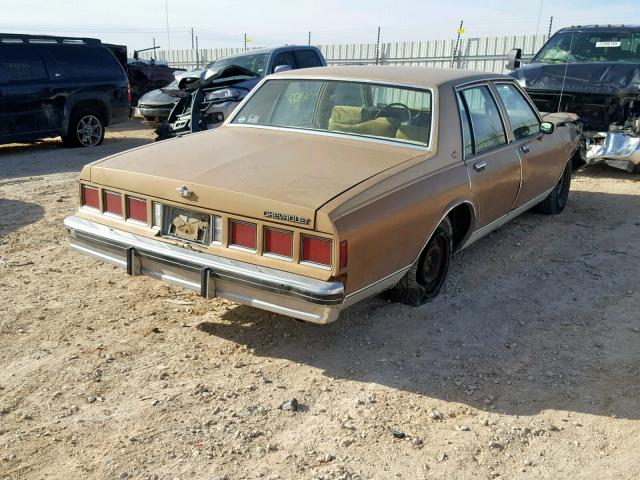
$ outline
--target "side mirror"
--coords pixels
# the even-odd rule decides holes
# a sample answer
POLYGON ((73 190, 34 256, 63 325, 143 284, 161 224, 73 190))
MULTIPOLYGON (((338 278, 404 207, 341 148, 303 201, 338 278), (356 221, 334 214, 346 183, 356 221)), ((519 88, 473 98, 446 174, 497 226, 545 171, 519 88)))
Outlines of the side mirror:
POLYGON ((554 132, 555 126, 553 123, 549 122, 542 122, 540 125, 540 131, 544 134, 550 134, 554 132))
POLYGON ((287 71, 292 70, 292 69, 291 65, 286 64, 283 64, 275 66, 273 73, 277 73, 287 71))
POLYGON ((518 48, 509 51, 506 57, 506 68, 509 70, 515 70, 521 66, 522 50, 518 48))

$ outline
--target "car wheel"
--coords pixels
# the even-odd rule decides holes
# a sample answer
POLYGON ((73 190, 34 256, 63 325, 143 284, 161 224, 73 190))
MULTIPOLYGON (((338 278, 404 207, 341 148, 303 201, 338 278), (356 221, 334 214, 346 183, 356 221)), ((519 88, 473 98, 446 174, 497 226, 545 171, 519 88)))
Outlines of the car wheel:
POLYGON ((413 306, 417 306, 434 299, 440 291, 446 278, 453 250, 452 227, 449 219, 445 218, 437 228, 418 259, 400 281, 393 288, 388 291, 388 299, 413 306))
POLYGON ((570 190, 572 175, 572 164, 570 161, 565 167, 561 176, 551 193, 540 203, 534 207, 534 210, 540 213, 549 215, 554 214, 558 214, 563 211, 567 203, 570 190))
POLYGON ((83 109, 71 114, 67 135, 62 137, 64 144, 70 147, 93 147, 101 145, 104 139, 105 133, 104 123, 100 114, 87 109, 83 109))

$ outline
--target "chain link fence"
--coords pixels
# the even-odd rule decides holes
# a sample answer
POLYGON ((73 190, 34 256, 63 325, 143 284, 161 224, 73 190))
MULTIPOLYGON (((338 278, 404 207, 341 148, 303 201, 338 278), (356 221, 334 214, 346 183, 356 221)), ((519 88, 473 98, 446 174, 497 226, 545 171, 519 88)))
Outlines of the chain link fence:
MULTIPOLYGON (((531 59, 547 39, 547 35, 520 35, 514 36, 461 38, 456 52, 456 39, 407 42, 374 43, 318 45, 329 65, 346 65, 369 64, 420 66, 444 68, 450 67, 501 73, 505 73, 505 55, 513 48, 522 48, 524 61, 531 59)), ((212 49, 158 51, 156 59, 168 61, 170 66, 189 69, 201 68, 216 59, 243 51, 243 48, 216 48, 212 49)), ((152 56, 151 52, 143 52, 140 57, 148 59, 152 56)))

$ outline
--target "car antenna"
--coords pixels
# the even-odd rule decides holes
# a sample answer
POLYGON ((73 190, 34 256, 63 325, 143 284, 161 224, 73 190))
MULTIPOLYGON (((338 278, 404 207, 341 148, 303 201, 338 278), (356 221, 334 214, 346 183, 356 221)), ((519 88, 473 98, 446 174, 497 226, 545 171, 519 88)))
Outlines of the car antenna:
POLYGON ((565 68, 562 83, 559 100, 558 103, 557 112, 560 112, 561 105, 562 99, 564 92, 569 62, 569 57, 571 54, 572 50, 573 38, 574 32, 571 32, 570 43, 565 64, 565 68))

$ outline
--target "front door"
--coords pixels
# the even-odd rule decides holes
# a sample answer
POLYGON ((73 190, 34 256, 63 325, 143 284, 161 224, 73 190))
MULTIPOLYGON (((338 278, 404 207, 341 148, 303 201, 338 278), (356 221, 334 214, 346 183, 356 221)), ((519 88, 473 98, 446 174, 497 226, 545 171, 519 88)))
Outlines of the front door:
POLYGON ((482 227, 509 213, 513 208, 517 198, 521 180, 521 161, 517 151, 513 144, 508 142, 504 123, 495 99, 489 85, 480 84, 461 89, 458 93, 458 103, 461 115, 464 141, 465 161, 470 178, 471 188, 477 197, 479 206, 477 226, 482 227))
POLYGON ((522 185, 515 206, 521 206, 552 188, 560 176, 564 162, 559 157, 564 156, 566 162, 569 154, 562 148, 566 144, 560 135, 545 135, 540 132, 540 119, 532 106, 520 90, 511 82, 496 82, 495 87, 507 113, 515 145, 522 160, 522 185))

